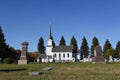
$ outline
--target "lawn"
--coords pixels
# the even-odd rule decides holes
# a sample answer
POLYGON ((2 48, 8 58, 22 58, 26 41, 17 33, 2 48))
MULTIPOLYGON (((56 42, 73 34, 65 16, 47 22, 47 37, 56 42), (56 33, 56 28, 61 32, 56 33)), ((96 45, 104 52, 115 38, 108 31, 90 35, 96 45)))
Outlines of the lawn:
POLYGON ((32 63, 25 65, 9 64, 0 64, 0 80, 120 80, 120 63, 103 64, 99 64, 83 63, 32 63), (42 73, 41 75, 35 76, 29 76, 28 73, 32 71, 37 71, 42 73), (54 68, 50 71, 46 71, 40 70, 45 67, 50 67, 54 68))

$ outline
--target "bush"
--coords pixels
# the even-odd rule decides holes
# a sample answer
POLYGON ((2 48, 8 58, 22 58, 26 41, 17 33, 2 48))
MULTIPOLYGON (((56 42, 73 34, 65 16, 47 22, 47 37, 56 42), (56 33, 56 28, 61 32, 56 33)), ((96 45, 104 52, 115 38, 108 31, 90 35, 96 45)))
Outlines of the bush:
POLYGON ((113 49, 108 49, 105 54, 105 56, 108 62, 109 58, 109 56, 110 56, 114 57, 115 55, 115 50, 113 49))
POLYGON ((14 62, 13 58, 8 57, 4 59, 3 62, 5 64, 13 63, 14 62))

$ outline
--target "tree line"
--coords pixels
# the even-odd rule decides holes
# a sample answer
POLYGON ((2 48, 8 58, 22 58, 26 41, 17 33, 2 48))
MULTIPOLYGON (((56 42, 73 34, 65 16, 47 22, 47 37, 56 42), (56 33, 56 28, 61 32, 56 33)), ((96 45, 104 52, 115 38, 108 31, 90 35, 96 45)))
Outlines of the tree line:
MULTIPOLYGON (((91 57, 94 57, 94 48, 99 45, 100 45, 99 42, 98 38, 95 36, 94 36, 92 40, 92 44, 90 48, 89 49, 88 43, 85 36, 82 38, 82 42, 80 46, 80 49, 78 49, 78 46, 76 38, 73 36, 71 39, 70 45, 74 46, 73 47, 73 53, 77 53, 78 50, 80 50, 81 59, 83 59, 83 57, 88 57, 89 54, 91 57)), ((112 56, 114 58, 120 58, 120 41, 118 41, 115 49, 113 48, 109 40, 107 39, 106 38, 105 44, 103 46, 103 51, 102 49, 103 53, 103 56, 107 59, 110 57, 108 56, 112 56)), ((38 42, 38 52, 42 54, 46 53, 45 52, 44 40, 41 36, 38 42)), ((66 46, 66 42, 64 36, 62 36, 59 42, 59 46, 66 46)), ((52 38, 53 42, 54 40, 52 36, 52 38)), ((55 42, 54 42, 54 46, 55 46, 55 42)))
MULTIPOLYGON (((5 39, 4 34, 2 30, 2 28, 0 25, 0 58, 2 58, 2 62, 5 63, 10 63, 17 62, 17 60, 18 60, 20 56, 21 50, 17 50, 7 44, 5 39)), ((71 39, 70 45, 73 46, 73 53, 77 53, 79 49, 81 54, 81 59, 83 59, 83 57, 88 57, 89 54, 92 58, 94 55, 94 49, 98 44, 99 46, 99 39, 98 41, 97 37, 93 37, 92 42, 92 44, 90 48, 89 48, 85 35, 82 39, 82 42, 80 46, 80 50, 78 47, 77 41, 75 37, 73 36, 71 39)), ((112 46, 109 40, 107 39, 105 42, 104 46, 103 47, 103 56, 107 57, 106 58, 107 60, 110 55, 114 57, 115 58, 120 58, 120 41, 118 41, 115 50, 112 46)), ((30 56, 28 56, 31 61, 35 61, 36 58, 38 54, 39 51, 39 53, 44 54, 45 52, 44 40, 41 36, 40 39, 39 38, 37 49, 38 47, 38 52, 32 52, 28 55, 30 56)), ((64 36, 62 36, 59 42, 59 46, 66 46, 66 42, 64 36)), ((52 39, 53 47, 56 46, 56 45, 52 36, 51 34, 50 38, 52 39)))

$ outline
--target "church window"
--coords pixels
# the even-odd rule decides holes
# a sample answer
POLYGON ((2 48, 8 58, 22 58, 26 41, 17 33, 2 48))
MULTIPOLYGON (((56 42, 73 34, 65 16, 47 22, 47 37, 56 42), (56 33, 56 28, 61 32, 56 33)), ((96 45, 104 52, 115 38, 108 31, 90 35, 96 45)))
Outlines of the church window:
POLYGON ((54 57, 56 57, 56 54, 54 54, 54 57))
POLYGON ((69 52, 67 55, 68 59, 69 57, 69 52))
POLYGON ((59 57, 61 57, 61 54, 59 54, 59 57))
POLYGON ((65 54, 63 54, 64 59, 65 58, 65 54))

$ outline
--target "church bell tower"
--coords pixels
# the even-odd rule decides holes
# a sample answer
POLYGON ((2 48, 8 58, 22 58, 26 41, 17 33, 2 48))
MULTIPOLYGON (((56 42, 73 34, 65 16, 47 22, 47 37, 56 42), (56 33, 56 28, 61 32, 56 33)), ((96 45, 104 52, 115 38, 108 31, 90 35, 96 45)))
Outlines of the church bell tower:
POLYGON ((51 28, 50 26, 49 38, 48 37, 48 42, 47 46, 53 46, 52 43, 52 37, 51 28))
POLYGON ((49 56, 53 56, 52 49, 53 48, 52 41, 52 37, 51 28, 50 26, 49 36, 47 46, 46 50, 46 54, 49 56))

